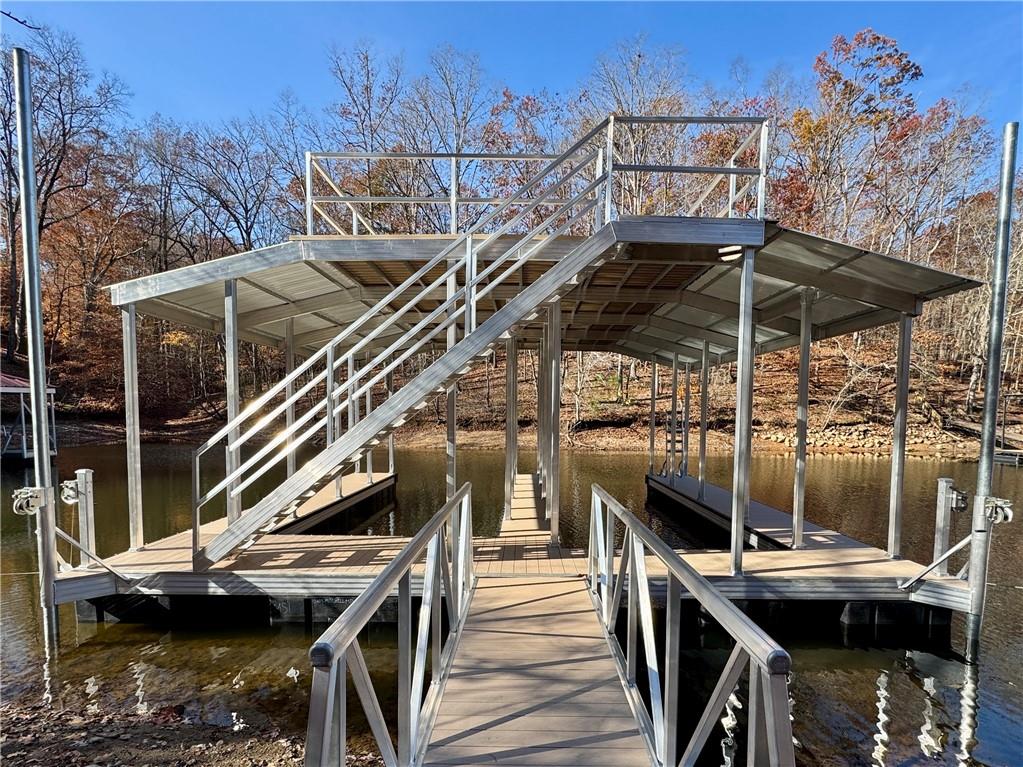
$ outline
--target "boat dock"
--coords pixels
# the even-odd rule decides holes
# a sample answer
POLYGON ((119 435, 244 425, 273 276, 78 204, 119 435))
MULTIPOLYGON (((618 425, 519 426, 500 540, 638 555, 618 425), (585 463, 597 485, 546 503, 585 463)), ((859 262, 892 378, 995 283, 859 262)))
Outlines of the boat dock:
MULTIPOLYGON (((18 513, 39 513, 40 587, 43 608, 70 602, 180 596, 298 598, 354 598, 309 648, 312 679, 305 759, 308 767, 345 764, 347 685, 353 685, 386 767, 437 765, 694 765, 733 694, 741 697, 747 764, 794 765, 788 653, 736 603, 759 600, 844 603, 843 622, 871 623, 880 605, 898 604, 896 620, 945 625, 952 610, 966 613, 968 653, 977 651, 992 530, 1012 517, 1010 501, 991 497, 989 470, 971 497, 943 478, 935 492, 934 557, 929 564, 903 559, 903 504, 913 324, 927 302, 981 286, 975 280, 794 230, 767 218, 769 122, 765 117, 607 116, 557 156, 479 153, 307 152, 304 233, 283 243, 112 285, 109 298, 123 312, 129 551, 102 558, 96 554, 91 470, 61 487, 61 501, 78 505, 78 538, 55 525, 53 488, 24 488, 17 502, 18 513), (889 325, 896 327, 890 492, 872 512, 888 520, 884 550, 806 521, 810 365, 814 342, 889 325), (587 546, 566 546, 561 533, 561 414, 564 352, 628 355, 650 373, 648 487, 679 521, 697 517, 728 532, 721 549, 673 549, 602 487, 591 485, 587 546), (223 335, 226 423, 193 452, 191 528, 156 541, 145 541, 137 347, 139 314, 223 335), (446 425, 445 502, 412 536, 315 534, 337 512, 393 494, 395 431, 433 403, 446 425), (505 365, 505 460, 502 526, 496 535, 474 536, 471 485, 458 483, 458 384, 481 360, 502 355, 505 365), (750 498, 755 356, 798 348, 792 514, 750 498), (680 730, 681 613, 694 604, 731 642, 730 654, 695 726, 680 730), (397 723, 385 717, 359 645, 359 635, 385 604, 397 607, 397 723), (706 483, 710 372, 725 365, 735 385, 732 486, 706 483), (352 168, 426 165, 444 184, 444 194, 345 190, 352 168), (243 402, 239 367, 241 341, 283 351, 283 377, 243 402), (519 383, 536 384, 536 473, 518 468, 519 383), (678 157, 637 157, 629 131, 687 132, 678 157), (670 215, 654 215, 625 185, 649 173, 663 180, 670 215), (492 179, 495 168, 517 179, 497 197, 478 197, 465 172, 492 179), (949 539, 953 513, 971 513, 970 535, 957 543, 949 539), (79 550, 80 566, 57 562, 57 539, 79 550), (387 445, 389 471, 373 474, 374 451, 387 445), (659 414, 663 378, 670 379, 670 408, 659 414), (524 351, 535 363, 527 377, 518 371, 524 351), (700 146, 734 148, 708 158, 700 146), (411 218, 376 217, 397 209, 411 218)), ((998 386, 987 385, 981 467, 990 469, 998 386)), ((204 600, 185 600, 188 609, 210 609, 204 600)))

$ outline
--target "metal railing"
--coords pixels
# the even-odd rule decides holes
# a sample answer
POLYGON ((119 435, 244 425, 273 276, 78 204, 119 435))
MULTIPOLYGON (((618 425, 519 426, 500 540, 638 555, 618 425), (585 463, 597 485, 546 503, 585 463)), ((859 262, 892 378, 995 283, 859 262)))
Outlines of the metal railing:
POLYGON ((467 615, 476 579, 473 568, 471 486, 464 484, 310 648, 309 655, 313 671, 305 757, 306 767, 345 765, 347 722, 345 707, 347 677, 349 673, 371 730, 380 751, 385 767, 410 767, 421 763, 446 679, 452 664, 459 635, 467 615), (398 600, 397 743, 391 737, 357 637, 381 606, 396 590, 398 600), (421 600, 414 647, 412 643, 411 585, 413 567, 421 561, 425 552, 421 600), (449 631, 442 637, 442 601, 446 604, 449 631), (431 664, 429 687, 425 684, 429 656, 431 664))
POLYGON ((664 767, 688 767, 695 763, 744 671, 748 668, 748 721, 747 764, 794 765, 794 754, 789 705, 788 680, 791 664, 789 654, 654 533, 600 486, 592 485, 588 564, 591 593, 626 685, 627 694, 657 766, 664 767), (690 593, 736 643, 694 731, 682 750, 677 725, 679 708, 680 611, 683 588, 690 593), (646 554, 652 554, 667 570, 665 649, 663 659, 658 657, 646 554), (648 679, 648 702, 643 700, 637 680, 640 637, 648 679), (626 646, 623 652, 615 634, 624 597, 626 601, 626 646), (625 526, 618 568, 615 573, 615 521, 625 526))
MULTIPOLYGON (((913 576, 900 584, 899 589, 906 591, 910 590, 930 574, 941 577, 949 576, 948 564, 952 557, 969 546, 973 539, 972 531, 954 545, 949 546, 953 512, 964 513, 971 509, 970 495, 955 487, 953 479, 947 478, 939 478, 938 485, 935 524, 935 535, 933 560, 913 576)), ((1008 499, 974 496, 973 501, 974 506, 980 504, 985 518, 993 525, 1011 521, 1013 517, 1012 502, 1008 499)), ((967 579, 970 568, 969 550, 966 559, 956 574, 957 579, 967 579)))
MULTIPOLYGON (((193 459, 193 552, 199 548, 200 509, 217 498, 235 502, 250 485, 321 434, 329 446, 341 435, 359 421, 358 404, 367 399, 413 355, 445 340, 449 348, 476 329, 477 304, 575 226, 593 227, 592 215, 600 203, 598 193, 606 180, 600 165, 600 150, 588 147, 593 131, 535 175, 529 182, 424 264, 284 378, 253 401, 195 451, 193 459), (202 458, 221 444, 227 452, 226 468, 209 489, 201 489, 202 458), (509 243, 502 239, 543 204, 550 208, 509 243), (241 449, 262 439, 263 443, 243 460, 241 449), (569 199, 558 206, 549 202, 559 192, 569 199), (447 298, 439 301, 435 291, 447 287, 447 298)), ((405 413, 397 413, 392 429, 404 421, 405 413)), ((363 452, 356 452, 349 460, 359 460, 363 452)))
MULTIPOLYGON (((501 284, 525 283, 515 277, 563 234, 590 235, 623 211, 615 200, 614 174, 715 174, 714 179, 747 177, 763 180, 766 169, 763 153, 758 167, 735 165, 757 136, 766 147, 767 125, 763 118, 663 118, 609 117, 590 129, 570 147, 548 163, 544 155, 526 155, 527 160, 544 164, 529 180, 485 214, 279 382, 258 397, 196 450, 193 460, 193 555, 200 550, 200 511, 213 500, 223 501, 232 526, 242 514, 242 493, 307 444, 333 444, 360 422, 359 406, 381 396, 384 383, 416 354, 444 344, 449 350, 476 330, 478 306, 501 284), (605 162, 622 154, 615 140, 635 128, 710 124, 754 128, 733 154, 733 167, 605 162), (211 487, 202 488, 203 460, 214 448, 225 450, 225 467, 208 466, 214 477, 211 487)), ((260 529, 274 526, 262 511, 279 504, 283 515, 293 510, 295 500, 278 488, 261 499, 260 529)), ((343 459, 349 463, 359 460, 385 432, 378 432, 343 459)), ((387 154, 334 153, 345 160, 383 157, 387 154)), ((483 161, 505 161, 510 158, 494 155, 457 155, 483 161)), ((408 410, 394 413, 387 433, 403 423, 408 410)), ((757 185, 757 215, 762 215, 763 183, 757 185)), ((322 204, 313 200, 311 177, 307 178, 310 211, 322 204)), ((326 175, 322 165, 310 159, 309 172, 326 175)), ((451 213, 457 217, 458 199, 452 199, 451 213)), ((524 317, 538 307, 523 307, 524 317)), ((409 197, 398 202, 422 204, 409 197)), ((255 517, 235 531, 255 524, 255 517)), ((213 546, 218 555, 227 544, 213 546)), ((400 160, 425 155, 399 155, 400 160)), ((556 258, 543 274, 556 268, 556 258)), ((474 197, 461 203, 477 204, 474 197)), ((347 198, 345 205, 360 204, 347 198)), ((387 398, 396 391, 388 386, 387 398)))
MULTIPOLYGON (((604 217, 646 214, 730 217, 743 214, 764 218, 768 164, 769 124, 767 118, 738 116, 650 116, 612 115, 587 133, 598 139, 609 172, 604 217), (726 154, 708 149, 711 143, 736 147, 726 154)), ((446 218, 429 217, 432 231, 457 231, 469 208, 498 205, 508 199, 499 193, 510 168, 522 173, 534 164, 557 159, 560 155, 528 153, 416 152, 307 152, 305 162, 305 209, 307 234, 377 234, 383 227, 372 212, 391 205, 414 209, 447 208, 446 218), (362 193, 345 189, 346 184, 362 187, 362 193), (478 191, 474 194, 463 193, 463 185, 478 191), (373 187, 384 187, 385 193, 372 193, 373 187)))

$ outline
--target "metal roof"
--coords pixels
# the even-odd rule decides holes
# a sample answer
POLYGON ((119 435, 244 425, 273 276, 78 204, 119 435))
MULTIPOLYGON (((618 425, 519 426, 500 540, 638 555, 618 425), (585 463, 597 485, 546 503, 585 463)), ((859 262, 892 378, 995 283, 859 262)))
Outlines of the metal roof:
MULTIPOLYGON (((739 289, 737 264, 723 261, 717 250, 721 244, 753 245, 757 250, 754 284, 754 315, 758 352, 774 350, 798 344, 800 295, 805 287, 815 289, 814 338, 821 339, 890 323, 902 313, 919 314, 923 302, 980 285, 974 280, 757 220, 639 217, 612 222, 619 253, 563 299, 563 348, 617 351, 640 357, 680 355, 683 360, 697 361, 705 338, 713 355, 728 361, 736 346, 739 289)), ((284 344, 287 320, 292 318, 297 353, 310 353, 368 310, 453 239, 451 235, 297 237, 286 243, 109 286, 115 305, 134 303, 140 313, 200 328, 222 331, 225 279, 237 279, 240 337, 277 347, 284 344)), ((547 268, 542 262, 560 258, 582 239, 562 236, 544 251, 541 262, 524 266, 522 280, 529 283, 547 268)), ((501 285, 477 309, 482 320, 501 306, 518 287, 501 285)), ((518 238, 510 237, 499 241, 483 259, 496 255, 518 238)), ((528 327, 522 332, 526 341, 539 335, 528 327)), ((420 313, 435 304, 421 302, 420 313)), ((420 316, 411 311, 407 318, 413 322, 420 316)))

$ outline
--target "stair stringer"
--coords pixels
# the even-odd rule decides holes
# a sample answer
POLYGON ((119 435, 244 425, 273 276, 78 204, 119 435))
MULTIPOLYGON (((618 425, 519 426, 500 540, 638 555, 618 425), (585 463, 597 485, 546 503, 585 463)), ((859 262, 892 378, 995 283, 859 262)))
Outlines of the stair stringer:
POLYGON ((202 571, 229 554, 270 523, 303 494, 323 485, 335 475, 354 454, 359 453, 377 437, 391 430, 418 406, 462 376, 474 360, 485 352, 517 323, 534 312, 540 305, 573 288, 578 275, 598 262, 616 242, 612 224, 607 224, 585 240, 509 301, 498 311, 333 443, 320 452, 208 543, 197 551, 193 558, 193 568, 202 571))

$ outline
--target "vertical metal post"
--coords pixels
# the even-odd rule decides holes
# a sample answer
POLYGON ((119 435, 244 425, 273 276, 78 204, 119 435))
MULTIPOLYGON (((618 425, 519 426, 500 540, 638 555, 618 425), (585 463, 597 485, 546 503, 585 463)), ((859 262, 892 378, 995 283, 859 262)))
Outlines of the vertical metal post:
MULTIPOLYGON (((950 478, 938 478, 938 483, 935 528, 935 537, 932 562, 938 560, 948 548, 950 531, 954 481, 950 478)), ((943 576, 948 574, 948 561, 944 560, 933 571, 935 575, 943 576)))
POLYGON ((399 767, 408 767, 411 763, 414 747, 412 740, 412 706, 420 704, 411 700, 412 655, 411 638, 412 627, 411 620, 411 571, 406 571, 399 580, 398 589, 398 646, 397 669, 398 683, 397 687, 398 761, 399 767))
MULTIPOLYGON (((387 437, 388 451, 388 473, 393 475, 395 472, 395 438, 393 427, 389 432, 387 437)), ((385 383, 387 399, 390 399, 394 392, 393 381, 393 371, 389 369, 385 376, 385 383)))
MULTIPOLYGON (((224 297, 225 379, 227 418, 230 423, 238 416, 240 400, 239 385, 238 306, 237 281, 229 278, 224 285, 224 297)), ((229 431, 226 452, 226 470, 229 475, 237 470, 240 464, 240 456, 233 446, 239 435, 237 428, 229 431)), ((227 516, 230 523, 241 515, 241 497, 232 495, 237 483, 231 483, 227 490, 227 516)))
POLYGON ((897 371, 895 413, 893 436, 889 506, 888 556, 894 559, 900 557, 902 524, 903 490, 904 477, 911 348, 912 319, 910 315, 904 314, 900 316, 897 361, 897 371))
POLYGON ((542 326, 538 354, 539 358, 537 420, 537 457, 538 475, 541 493, 541 497, 545 499, 547 490, 547 430, 549 411, 548 401, 549 385, 549 354, 548 350, 549 336, 549 324, 545 312, 542 326))
POLYGON ((649 450, 648 473, 653 476, 655 469, 656 417, 656 406, 658 365, 656 356, 652 356, 651 361, 650 413, 649 416, 649 450))
POLYGON ((1007 123, 1004 130, 995 249, 992 270, 990 311, 984 405, 980 451, 972 523, 972 538, 970 548, 970 610, 967 622, 967 659, 975 661, 979 651, 979 638, 986 592, 986 586, 992 522, 987 518, 985 503, 987 497, 991 495, 995 441, 995 430, 1002 369, 1002 346, 1005 322, 1010 250, 1010 237, 1015 161, 1019 123, 1007 123))
POLYGON ((144 546, 141 465, 141 448, 137 356, 137 321, 135 305, 131 304, 122 310, 122 328, 126 433, 127 478, 128 492, 129 536, 130 549, 134 550, 144 546))
MULTIPOLYGON (((285 359, 286 375, 290 378, 295 367, 294 332, 294 318, 287 318, 285 329, 285 359)), ((294 422, 294 403, 290 401, 294 393, 294 386, 291 380, 286 384, 285 395, 289 403, 286 410, 286 426, 290 429, 294 422)), ((292 439, 289 435, 287 442, 289 450, 287 457, 287 476, 294 474, 296 467, 296 457, 293 450, 291 450, 292 439)))
POLYGON ((761 127, 759 151, 759 168, 760 172, 757 182, 757 218, 762 219, 766 216, 768 157, 770 124, 766 120, 761 127))
MULTIPOLYGON (((347 389, 348 393, 347 400, 348 403, 347 408, 348 430, 352 430, 359 421, 359 405, 357 397, 354 395, 356 388, 356 371, 354 355, 348 353, 347 374, 347 389)), ((354 471, 360 474, 362 461, 361 460, 356 461, 354 471)), ((340 496, 340 476, 338 479, 338 490, 340 496)))
POLYGON ((699 468, 698 479, 699 483, 698 496, 699 500, 704 497, 706 481, 707 453, 708 410, 709 402, 709 371, 710 365, 709 342, 704 340, 702 345, 700 391, 700 424, 699 447, 699 468))
POLYGON ((687 362, 684 370, 685 378, 683 408, 682 446, 681 467, 679 471, 680 476, 688 476, 689 441, 690 423, 691 383, 691 364, 687 362))
POLYGON ((518 356, 516 339, 512 337, 506 341, 506 414, 505 447, 506 452, 504 514, 506 519, 511 517, 511 510, 518 465, 517 460, 517 433, 518 421, 517 382, 518 378, 517 361, 518 356))
POLYGON ((43 609, 44 638, 47 649, 56 641, 56 612, 54 608, 53 582, 56 576, 55 519, 55 497, 53 492, 49 451, 39 447, 47 444, 46 379, 38 234, 36 179, 34 161, 31 81, 29 54, 24 49, 14 48, 12 53, 14 65, 19 174, 19 191, 22 214, 22 256, 30 380, 31 417, 34 440, 34 453, 33 457, 35 486, 45 488, 46 496, 44 504, 37 512, 37 549, 39 565, 40 602, 43 609))
POLYGON ((306 228, 306 234, 310 236, 314 234, 314 213, 312 197, 313 197, 313 164, 312 153, 307 151, 305 154, 305 206, 306 228))
MULTIPOLYGON (((96 537, 94 507, 93 469, 79 469, 75 471, 76 477, 78 500, 77 508, 78 512, 79 534, 79 541, 88 551, 96 552, 96 537)), ((81 561, 83 565, 89 564, 93 559, 82 552, 81 561)))
MULTIPOLYGON (((366 464, 367 482, 372 484, 373 480, 373 445, 367 445, 366 452, 366 464)), ((365 417, 369 417, 373 409, 372 392, 372 386, 368 386, 365 396, 365 417)))
POLYGON ((671 486, 675 485, 676 465, 676 452, 678 417, 678 376, 679 372, 678 355, 673 352, 672 357, 671 403, 669 430, 670 438, 669 449, 667 459, 667 475, 671 486))
POLYGON ((612 221, 612 209, 614 185, 613 180, 614 158, 614 129, 615 119, 613 114, 608 117, 604 163, 606 170, 606 180, 604 186, 604 210, 603 223, 606 224, 612 221))
MULTIPOLYGON (((456 464, 457 442, 456 422, 457 414, 457 382, 451 384, 447 391, 446 412, 446 498, 451 499, 457 490, 456 464)), ((451 157, 450 168, 451 177, 450 184, 450 217, 449 226, 451 234, 458 234, 458 160, 451 157)), ((446 282, 446 298, 450 301, 458 290, 457 275, 453 272, 446 282)), ((457 342, 457 322, 452 322, 447 329, 447 350, 453 348, 457 342)), ((468 328, 468 317, 463 315, 463 320, 468 328)), ((454 258, 449 261, 449 267, 458 259, 454 258)), ((457 532, 457 515, 455 515, 455 527, 457 532)))
POLYGON ((753 283, 755 252, 754 248, 746 248, 744 252, 740 279, 739 316, 734 444, 733 489, 731 515, 731 546, 730 567, 732 575, 742 575, 742 555, 745 536, 745 524, 748 514, 750 495, 749 483, 751 448, 752 389, 755 339, 753 325, 753 283))
POLYGON ((465 272, 465 294, 466 310, 465 315, 466 335, 476 329, 476 287, 474 283, 476 278, 476 255, 474 251, 472 235, 467 235, 466 239, 465 272))
MULTIPOLYGON (((594 232, 600 228, 604 222, 603 217, 604 211, 603 207, 600 203, 600 188, 595 193, 598 203, 594 208, 594 232)), ((594 179, 601 177, 604 171, 604 148, 602 147, 597 149, 594 171, 594 179)))
POLYGON ((559 520, 560 512, 560 415, 561 393, 561 307, 559 299, 555 299, 550 308, 550 318, 551 396, 551 406, 549 488, 548 498, 550 513, 551 543, 556 545, 560 540, 559 520))
POLYGON ((669 571, 667 576, 665 644, 665 678, 663 711, 664 715, 665 751, 662 764, 674 767, 679 763, 678 740, 679 672, 681 619, 681 584, 677 577, 669 571))
POLYGON ((805 289, 801 296, 800 345, 797 392, 796 449, 794 482, 793 491, 792 548, 802 548, 804 527, 806 462, 808 423, 808 395, 810 358, 812 335, 812 313, 813 295, 811 289, 805 289))

